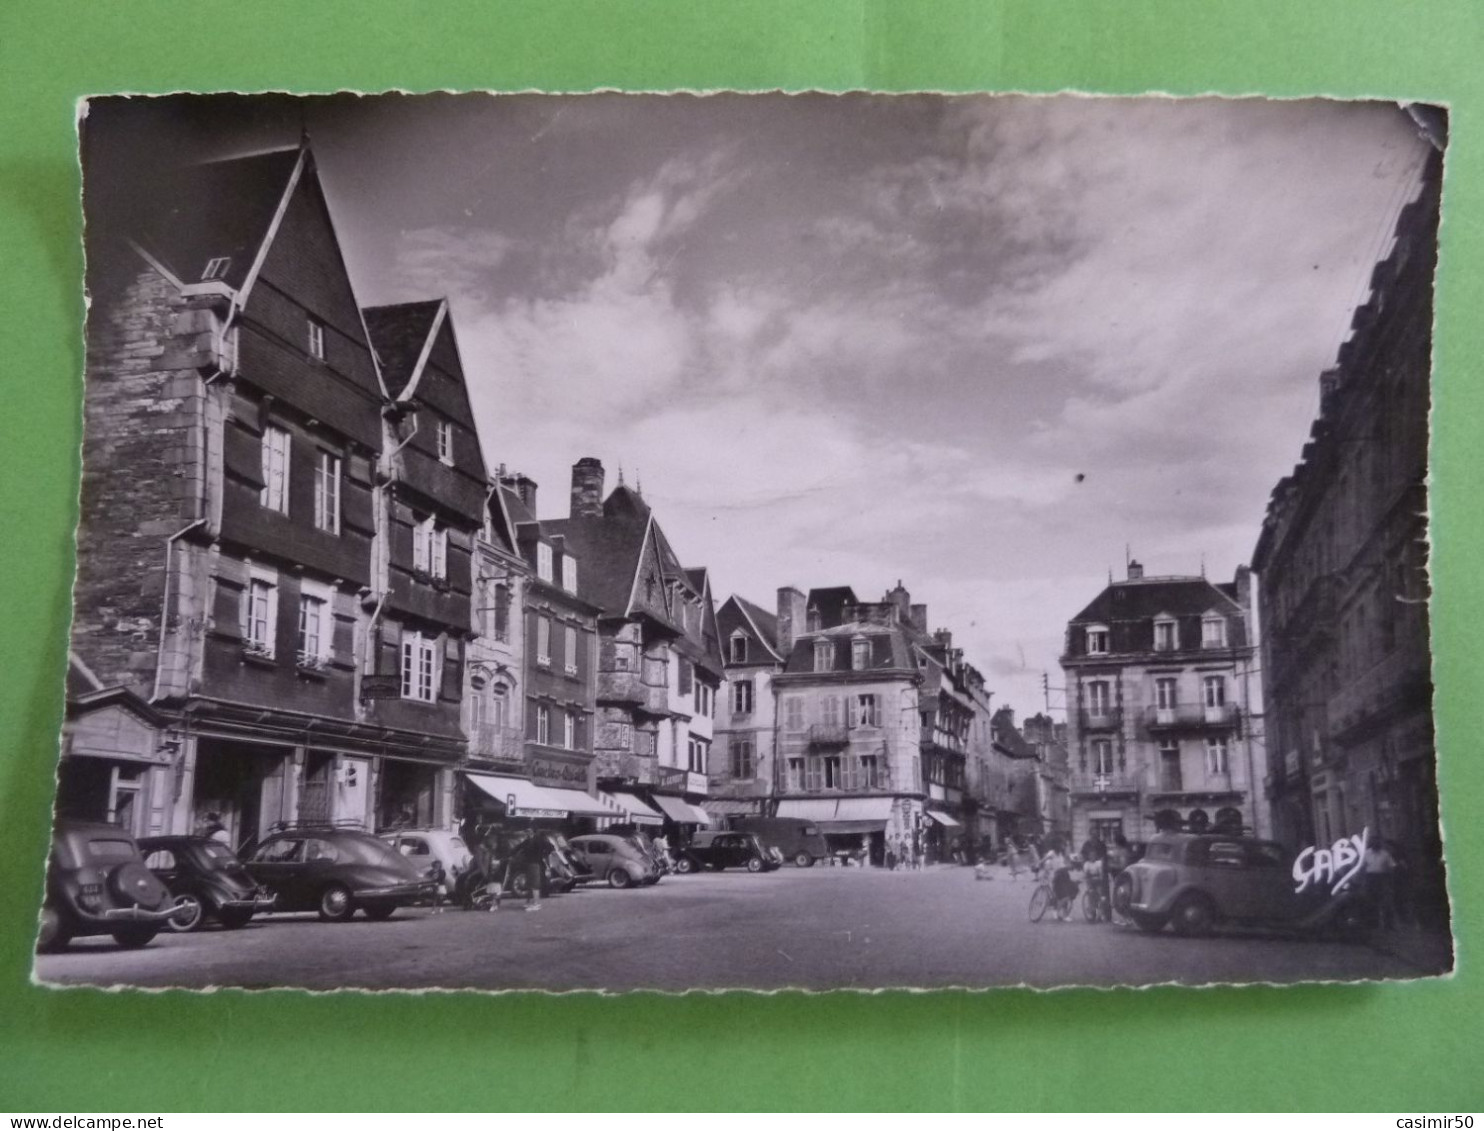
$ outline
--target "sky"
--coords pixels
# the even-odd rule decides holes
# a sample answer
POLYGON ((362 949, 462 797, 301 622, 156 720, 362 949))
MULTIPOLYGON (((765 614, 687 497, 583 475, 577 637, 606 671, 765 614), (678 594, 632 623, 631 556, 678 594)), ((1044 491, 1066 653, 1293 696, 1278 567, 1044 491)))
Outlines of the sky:
POLYGON ((139 155, 219 156, 296 143, 307 128, 359 300, 365 305, 448 297, 490 469, 502 463, 537 480, 541 518, 566 517, 572 463, 591 455, 642 491, 686 566, 709 566, 718 604, 733 592, 772 608, 777 588, 849 585, 870 601, 900 580, 986 677, 995 702, 1027 715, 1043 708, 1042 672, 1057 686, 1064 625, 1135 557, 1150 575, 1200 574, 1225 582, 1254 549, 1270 490, 1293 467, 1318 406, 1318 375, 1332 363, 1402 205, 1415 194, 1427 144, 1394 104, 1318 101, 986 96, 494 96, 468 95, 132 101, 92 115, 89 125, 139 155))

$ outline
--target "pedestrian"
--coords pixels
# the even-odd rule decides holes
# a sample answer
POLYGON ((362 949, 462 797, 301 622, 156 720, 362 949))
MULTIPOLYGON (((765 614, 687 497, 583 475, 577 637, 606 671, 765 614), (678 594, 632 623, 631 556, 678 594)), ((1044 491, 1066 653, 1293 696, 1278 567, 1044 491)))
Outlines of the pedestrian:
MULTIPOLYGON (((508 867, 508 862, 503 858, 504 854, 500 851, 496 835, 491 830, 478 843, 476 854, 476 864, 481 876, 485 895, 489 901, 487 909, 490 913, 498 912, 504 887, 504 874, 508 867)), ((474 892, 471 885, 470 894, 472 900, 474 892)))
POLYGON ((448 893, 446 871, 441 860, 435 858, 429 868, 430 878, 434 881, 433 902, 432 914, 443 914, 445 900, 448 893))
POLYGON ((893 839, 887 841, 885 856, 885 863, 887 871, 895 871, 897 866, 897 842, 893 839))
POLYGON ((1384 930, 1395 928, 1397 918, 1395 886, 1397 863, 1386 842, 1378 839, 1367 846, 1364 863, 1367 891, 1375 911, 1377 926, 1384 930))
POLYGON ((543 863, 546 853, 546 848, 539 834, 532 833, 517 845, 510 856, 509 869, 513 875, 524 875, 526 888, 525 911, 539 911, 541 907, 541 894, 543 863))
POLYGON ((213 811, 206 814, 205 820, 202 831, 202 835, 213 841, 230 847, 231 843, 230 834, 222 821, 220 814, 213 811))

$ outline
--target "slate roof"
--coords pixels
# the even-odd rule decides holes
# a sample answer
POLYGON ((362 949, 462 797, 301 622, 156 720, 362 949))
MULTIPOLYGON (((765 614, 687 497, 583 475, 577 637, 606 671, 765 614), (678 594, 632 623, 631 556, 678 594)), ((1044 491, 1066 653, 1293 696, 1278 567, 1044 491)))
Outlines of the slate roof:
POLYGON ((815 642, 821 640, 829 640, 834 650, 832 673, 854 674, 863 678, 876 671, 917 671, 912 640, 900 625, 886 626, 851 623, 804 634, 795 640, 785 663, 785 672, 807 674, 815 672, 815 642), (868 667, 857 671, 852 670, 852 641, 861 636, 870 641, 871 651, 868 667))
POLYGON ((1024 737, 1014 723, 1008 708, 1001 708, 992 716, 992 725, 996 746, 1009 756, 1018 759, 1034 759, 1037 751, 1024 737))
POLYGON ((162 179, 137 227, 139 243, 186 284, 199 282, 210 259, 229 256, 230 264, 221 281, 240 289, 265 238, 302 150, 295 148, 188 166, 162 179))
POLYGON ((379 357, 388 394, 394 398, 399 397, 411 379, 418 360, 427 342, 443 300, 425 301, 366 308, 362 310, 373 345, 379 357))
POLYGON ((806 609, 817 609, 820 614, 820 623, 824 628, 842 624, 845 606, 859 603, 857 597, 849 586, 837 587, 811 589, 807 598, 806 609))
POLYGON ((602 607, 608 616, 623 616, 628 609, 637 565, 644 546, 647 516, 621 515, 617 517, 579 517, 544 521, 541 525, 549 536, 561 535, 581 564, 583 593, 587 600, 602 607))
POLYGON ((778 626, 776 614, 768 611, 740 596, 733 595, 732 599, 746 614, 756 628, 765 638, 765 642, 777 652, 779 643, 778 626))
POLYGON ((1140 579, 1114 582, 1103 590, 1097 598, 1072 619, 1071 624, 1151 619, 1162 613, 1176 617, 1200 614, 1214 608, 1226 615, 1243 612, 1232 596, 1203 577, 1140 579))

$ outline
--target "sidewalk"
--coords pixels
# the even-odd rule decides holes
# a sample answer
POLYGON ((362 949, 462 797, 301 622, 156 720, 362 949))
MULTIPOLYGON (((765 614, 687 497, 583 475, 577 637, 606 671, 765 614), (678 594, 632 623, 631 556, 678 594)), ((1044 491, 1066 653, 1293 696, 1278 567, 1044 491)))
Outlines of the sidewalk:
POLYGON ((1373 929, 1367 938, 1367 944, 1374 950, 1405 962, 1421 971, 1431 974, 1451 971, 1455 964, 1452 940, 1446 931, 1412 924, 1401 924, 1389 930, 1373 929))

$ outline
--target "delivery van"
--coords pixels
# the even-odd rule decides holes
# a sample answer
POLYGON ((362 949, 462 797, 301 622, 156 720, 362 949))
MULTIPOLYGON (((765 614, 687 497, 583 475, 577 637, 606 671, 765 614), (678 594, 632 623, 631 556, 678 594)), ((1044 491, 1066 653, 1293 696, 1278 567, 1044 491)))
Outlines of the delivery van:
POLYGON ((754 834, 764 845, 777 847, 785 858, 792 861, 797 867, 808 867, 829 855, 828 845, 819 827, 811 821, 798 818, 737 817, 731 822, 734 829, 754 834))

